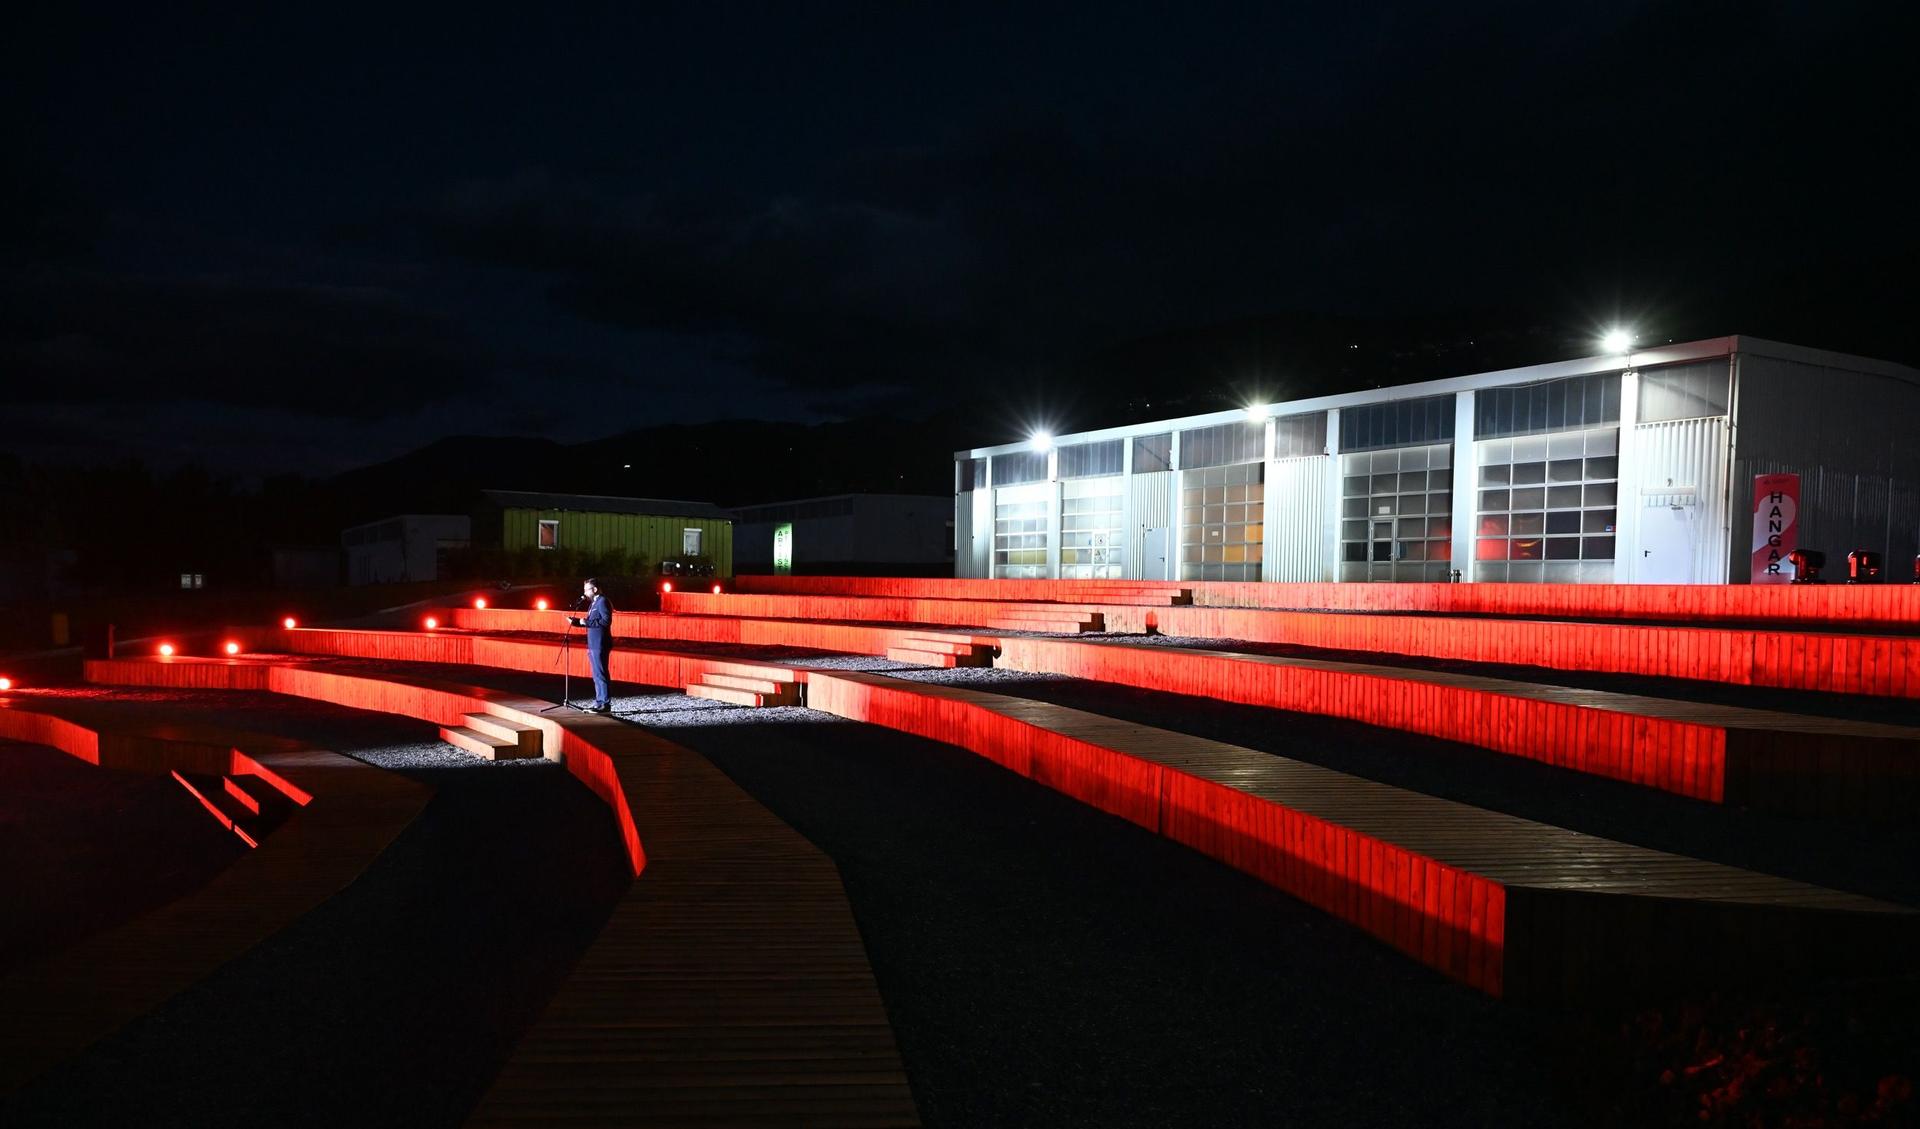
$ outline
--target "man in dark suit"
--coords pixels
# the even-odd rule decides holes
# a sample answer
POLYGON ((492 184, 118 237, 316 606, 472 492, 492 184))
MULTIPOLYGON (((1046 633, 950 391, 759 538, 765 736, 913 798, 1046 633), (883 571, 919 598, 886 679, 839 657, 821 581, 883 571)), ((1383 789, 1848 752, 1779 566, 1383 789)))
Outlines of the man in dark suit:
POLYGON ((588 710, 599 713, 611 713, 608 665, 612 639, 612 609, 608 599, 601 593, 597 579, 588 578, 583 584, 583 599, 590 602, 585 616, 569 618, 572 625, 586 627, 587 651, 595 689, 595 700, 588 710))

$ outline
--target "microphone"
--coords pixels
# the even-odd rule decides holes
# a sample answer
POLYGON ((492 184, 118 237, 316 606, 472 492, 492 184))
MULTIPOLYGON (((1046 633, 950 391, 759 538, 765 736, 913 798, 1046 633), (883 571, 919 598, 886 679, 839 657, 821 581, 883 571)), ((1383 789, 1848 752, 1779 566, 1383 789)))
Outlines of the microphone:
POLYGON ((582 610, 585 604, 586 597, 583 595, 576 596, 568 606, 570 610, 582 610))

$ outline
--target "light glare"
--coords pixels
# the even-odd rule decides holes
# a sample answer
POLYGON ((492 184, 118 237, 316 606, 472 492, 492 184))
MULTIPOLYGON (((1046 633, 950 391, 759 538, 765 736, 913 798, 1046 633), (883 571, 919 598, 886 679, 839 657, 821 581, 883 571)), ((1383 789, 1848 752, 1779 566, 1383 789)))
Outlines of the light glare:
POLYGON ((1053 444, 1053 437, 1051 433, 1045 430, 1037 430, 1031 436, 1031 446, 1034 451, 1043 453, 1049 451, 1053 444))
POLYGON ((484 610, 487 606, 487 601, 483 598, 476 598, 474 601, 474 607, 477 609, 484 610))
POLYGON ((13 685, 12 681, 8 678, 4 677, 0 677, 0 691, 7 691, 11 689, 13 685))
POLYGON ((1249 405, 1246 409, 1246 415, 1249 423, 1264 423, 1269 412, 1265 405, 1249 405))
POLYGON ((543 611, 548 609, 549 605, 548 601, 543 598, 536 600, 535 605, 536 609, 543 611))
POLYGON ((1617 328, 1605 333, 1601 343, 1603 351, 1608 354, 1622 354, 1629 351, 1633 342, 1633 335, 1625 329, 1617 328))
POLYGON ((715 584, 712 589, 712 594, 717 595, 722 594, 722 586, 719 584, 715 584))
POLYGON ((662 593, 670 593, 673 591, 673 587, 670 581, 663 581, 660 589, 662 593))
POLYGON ((241 649, 239 643, 230 641, 224 645, 225 653, 230 656, 237 655, 241 649))
POLYGON ((283 628, 291 630, 298 626, 295 618, 291 617, 286 617, 283 621, 283 628))
POLYGON ((158 648, 159 654, 164 657, 170 657, 175 653, 175 649, 171 643, 163 643, 158 648))
POLYGON ((438 622, 436 618, 429 617, 423 622, 427 630, 435 630, 438 626, 438 622))

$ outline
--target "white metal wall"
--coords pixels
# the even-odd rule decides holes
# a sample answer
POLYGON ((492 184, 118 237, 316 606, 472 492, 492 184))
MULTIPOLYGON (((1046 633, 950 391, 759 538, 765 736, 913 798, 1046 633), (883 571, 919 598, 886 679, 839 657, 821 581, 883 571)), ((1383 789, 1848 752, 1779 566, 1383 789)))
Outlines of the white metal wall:
POLYGON ((1324 551, 1325 511, 1330 457, 1322 455, 1277 460, 1269 465, 1264 497, 1265 538, 1263 580, 1283 582, 1319 582, 1333 579, 1332 562, 1324 551))
POLYGON ((1130 484, 1132 521, 1128 533, 1126 575, 1132 579, 1151 575, 1148 570, 1157 567, 1157 563, 1146 559, 1146 529, 1160 528, 1168 530, 1166 546, 1170 566, 1178 552, 1177 537, 1173 519, 1173 496, 1175 471, 1157 471, 1132 475, 1130 484))
MULTIPOLYGON (((1724 416, 1639 424, 1634 429, 1632 467, 1622 469, 1632 480, 1622 482, 1619 517, 1622 526, 1631 520, 1638 531, 1644 510, 1678 508, 1688 512, 1693 536, 1692 583, 1724 583, 1729 556, 1728 459, 1727 423, 1724 416)), ((1622 551, 1638 554, 1641 550, 1638 537, 1617 539, 1622 551)))

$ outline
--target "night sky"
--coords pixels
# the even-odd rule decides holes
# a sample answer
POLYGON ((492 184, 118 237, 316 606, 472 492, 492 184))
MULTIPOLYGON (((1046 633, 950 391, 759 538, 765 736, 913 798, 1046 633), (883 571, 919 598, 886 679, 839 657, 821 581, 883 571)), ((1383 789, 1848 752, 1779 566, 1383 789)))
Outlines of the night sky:
MULTIPOLYGON (((1547 326, 1568 348, 1623 316, 1652 338, 1747 333, 1917 363, 1911 37, 1891 3, 1165 6, 621 5, 563 16, 516 7, 285 5, 241 16, 42 5, 4 37, 6 159, 0 167, 0 443, 26 459, 196 461, 226 472, 327 474, 457 434, 534 434, 572 442, 664 422, 920 417, 963 400, 993 443, 1026 407, 1100 395, 1086 358, 1125 355, 1131 343, 1273 318, 1427 319, 1467 327, 1547 326)), ((1242 375, 1275 395, 1316 382, 1281 368, 1242 375)))

